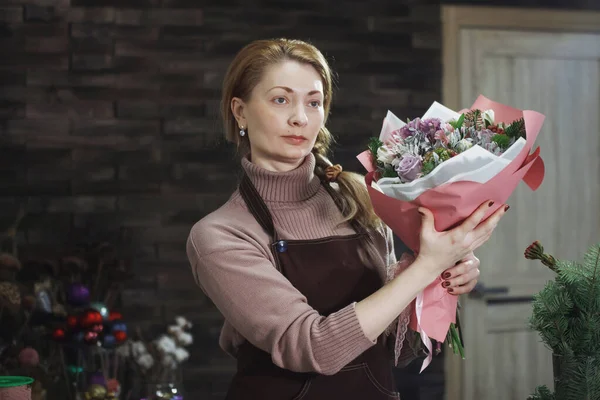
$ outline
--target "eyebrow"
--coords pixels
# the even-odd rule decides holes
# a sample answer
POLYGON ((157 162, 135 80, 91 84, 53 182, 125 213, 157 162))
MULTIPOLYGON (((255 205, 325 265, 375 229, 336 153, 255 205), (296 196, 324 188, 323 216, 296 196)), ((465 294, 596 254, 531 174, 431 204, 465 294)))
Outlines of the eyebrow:
MULTIPOLYGON (((293 93, 294 92, 293 89, 290 88, 285 86, 275 86, 273 87, 266 92, 268 92, 274 89, 279 88, 284 90, 289 93, 293 93)), ((308 95, 318 94, 322 94, 323 93, 319 90, 313 90, 309 92, 308 95)))

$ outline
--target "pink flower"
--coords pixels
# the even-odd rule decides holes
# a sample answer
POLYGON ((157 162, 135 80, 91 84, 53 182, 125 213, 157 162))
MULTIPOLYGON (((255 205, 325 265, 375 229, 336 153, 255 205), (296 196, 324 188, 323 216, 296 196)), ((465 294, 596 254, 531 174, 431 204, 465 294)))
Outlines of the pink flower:
POLYGON ((439 140, 443 145, 447 145, 449 141, 448 137, 445 132, 444 130, 438 130, 435 134, 435 140, 439 140))

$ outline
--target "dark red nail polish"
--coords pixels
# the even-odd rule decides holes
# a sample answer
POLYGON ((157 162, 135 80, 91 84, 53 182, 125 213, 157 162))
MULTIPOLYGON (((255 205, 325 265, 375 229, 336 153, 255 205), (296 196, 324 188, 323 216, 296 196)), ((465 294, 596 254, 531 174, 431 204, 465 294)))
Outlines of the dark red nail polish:
POLYGON ((455 290, 453 288, 449 288, 446 290, 450 293, 451 293, 455 290))
POLYGON ((508 205, 506 205, 504 209, 505 212, 509 210, 508 209, 511 207, 508 205))
POLYGON ((494 202, 495 201, 490 201, 488 204, 489 207, 493 206, 494 202))
POLYGON ((450 278, 451 274, 449 272, 445 272, 442 276, 445 280, 446 279, 450 278))
POLYGON ((446 281, 445 280, 442 284, 443 287, 448 287, 450 284, 450 282, 446 281))

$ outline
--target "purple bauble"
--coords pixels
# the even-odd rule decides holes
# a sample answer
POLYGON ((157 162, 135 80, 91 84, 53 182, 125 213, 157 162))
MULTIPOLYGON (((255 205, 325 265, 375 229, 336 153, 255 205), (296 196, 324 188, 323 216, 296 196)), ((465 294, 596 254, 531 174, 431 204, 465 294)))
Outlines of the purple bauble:
POLYGON ((89 303, 90 297, 90 292, 88 288, 82 284, 75 283, 69 286, 67 293, 67 296, 69 304, 75 306, 83 306, 89 303))
POLYGON ((100 385, 104 387, 106 383, 104 376, 101 372, 93 372, 95 373, 91 373, 88 379, 89 386, 95 384, 100 385))

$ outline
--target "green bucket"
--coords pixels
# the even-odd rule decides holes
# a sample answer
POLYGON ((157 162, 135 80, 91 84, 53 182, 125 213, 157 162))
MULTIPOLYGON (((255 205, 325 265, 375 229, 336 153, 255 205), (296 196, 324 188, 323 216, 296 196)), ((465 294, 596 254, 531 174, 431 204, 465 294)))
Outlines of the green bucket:
POLYGON ((31 385, 34 381, 34 379, 29 377, 17 376, 0 376, 0 389, 5 388, 9 388, 14 387, 31 385))

